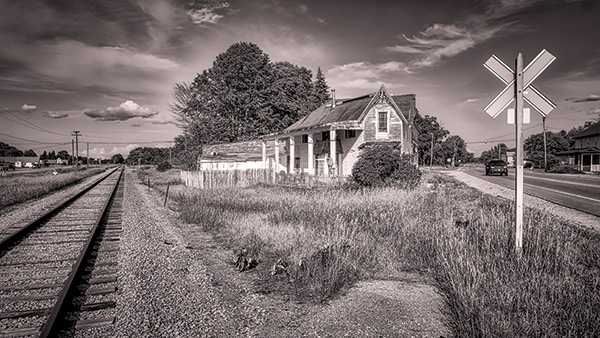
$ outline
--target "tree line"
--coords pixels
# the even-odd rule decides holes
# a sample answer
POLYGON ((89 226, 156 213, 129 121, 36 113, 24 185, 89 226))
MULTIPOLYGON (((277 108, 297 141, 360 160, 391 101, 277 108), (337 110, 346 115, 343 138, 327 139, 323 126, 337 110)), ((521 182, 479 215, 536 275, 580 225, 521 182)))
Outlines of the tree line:
POLYGON ((3 142, 0 142, 0 156, 5 157, 37 157, 37 154, 31 149, 30 149, 23 151, 15 147, 3 142))

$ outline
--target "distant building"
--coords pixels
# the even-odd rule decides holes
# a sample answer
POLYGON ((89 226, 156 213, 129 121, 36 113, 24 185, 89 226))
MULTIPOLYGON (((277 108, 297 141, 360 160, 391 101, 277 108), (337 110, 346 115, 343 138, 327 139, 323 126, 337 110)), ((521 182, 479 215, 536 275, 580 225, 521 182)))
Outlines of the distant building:
POLYGON ((0 157, 0 162, 5 162, 12 163, 16 166, 15 167, 19 168, 23 167, 23 168, 27 167, 29 168, 37 166, 39 162, 39 158, 37 157, 25 157, 21 156, 19 157, 0 157))
POLYGON ((228 170, 233 169, 271 168, 277 172, 296 173, 304 172, 310 175, 325 176, 346 176, 351 174, 352 168, 360 153, 361 145, 378 143, 393 143, 399 145, 403 154, 411 155, 417 164, 417 143, 418 131, 414 124, 414 119, 417 113, 415 94, 391 95, 383 85, 376 93, 345 100, 333 100, 327 104, 323 105, 282 131, 264 137, 260 140, 204 147, 200 163, 202 169, 228 170))
POLYGON ((571 150, 560 152, 553 155, 563 157, 563 161, 573 166, 582 171, 591 172, 600 172, 600 122, 596 122, 572 137, 575 139, 575 148, 571 150))

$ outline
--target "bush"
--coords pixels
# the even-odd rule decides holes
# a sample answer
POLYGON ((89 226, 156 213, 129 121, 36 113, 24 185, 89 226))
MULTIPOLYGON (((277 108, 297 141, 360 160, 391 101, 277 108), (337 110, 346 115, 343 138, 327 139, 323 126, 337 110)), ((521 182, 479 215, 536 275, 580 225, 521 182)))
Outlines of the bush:
POLYGON ((160 162, 157 166, 157 170, 161 172, 167 171, 167 170, 171 169, 172 166, 171 165, 168 161, 162 161, 164 162, 160 162))
POLYGON ((547 171, 550 173, 559 173, 578 174, 582 174, 583 172, 572 166, 568 165, 558 165, 547 171))
POLYGON ((398 186, 403 188, 412 189, 417 186, 420 180, 421 174, 420 170, 410 161, 410 156, 401 154, 400 146, 392 144, 374 144, 362 149, 359 158, 352 168, 352 181, 360 186, 365 187, 398 186))

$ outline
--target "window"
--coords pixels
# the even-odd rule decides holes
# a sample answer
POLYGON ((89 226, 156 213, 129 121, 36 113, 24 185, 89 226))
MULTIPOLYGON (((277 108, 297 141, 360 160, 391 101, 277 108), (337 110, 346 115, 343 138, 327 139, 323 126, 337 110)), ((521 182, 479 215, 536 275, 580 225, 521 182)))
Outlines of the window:
POLYGON ((378 126, 377 131, 381 133, 387 133, 388 131, 388 125, 387 112, 378 112, 378 126))
POLYGON ((295 161, 294 163, 295 169, 299 171, 300 169, 300 157, 295 157, 295 161))
POLYGON ((308 143, 308 134, 303 134, 301 137, 301 143, 308 143))
POLYGON ((322 132, 322 141, 330 140, 330 133, 329 131, 326 131, 322 132))
POLYGON ((345 130, 345 138, 347 139, 351 138, 355 138, 356 136, 356 131, 354 130, 345 130))

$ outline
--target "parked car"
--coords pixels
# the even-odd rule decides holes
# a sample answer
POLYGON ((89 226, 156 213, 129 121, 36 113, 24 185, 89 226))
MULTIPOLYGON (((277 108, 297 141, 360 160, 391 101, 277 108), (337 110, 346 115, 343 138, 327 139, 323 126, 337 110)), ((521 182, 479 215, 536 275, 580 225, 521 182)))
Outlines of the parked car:
POLYGON ((3 162, 1 163, 1 168, 0 170, 8 171, 8 170, 12 169, 13 171, 16 170, 14 164, 9 162, 3 162))
POLYGON ((506 162, 502 160, 496 159, 494 159, 487 162, 486 167, 486 173, 485 171, 486 176, 489 175, 498 174, 507 176, 508 174, 508 168, 506 162))

